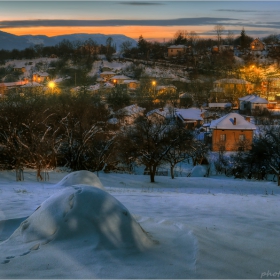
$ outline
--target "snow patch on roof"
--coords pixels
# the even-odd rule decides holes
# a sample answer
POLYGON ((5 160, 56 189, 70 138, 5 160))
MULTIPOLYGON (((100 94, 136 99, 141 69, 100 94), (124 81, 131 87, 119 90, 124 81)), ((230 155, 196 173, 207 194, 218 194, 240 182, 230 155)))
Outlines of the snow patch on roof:
POLYGON ((138 106, 139 105, 133 104, 135 105, 131 105, 123 108, 117 111, 117 115, 122 115, 129 116, 136 115, 141 113, 146 109, 138 106))
POLYGON ((230 113, 216 120, 211 121, 210 128, 213 129, 218 129, 237 130, 255 130, 256 128, 257 127, 253 124, 247 121, 244 117, 239 114, 235 113, 230 113), (234 126, 234 119, 236 120, 236 124, 234 126))
POLYGON ((191 108, 187 109, 176 109, 175 114, 180 118, 183 120, 203 120, 202 115, 206 110, 201 109, 197 108, 191 108))
POLYGON ((230 79, 227 78, 223 79, 217 80, 213 83, 216 84, 216 83, 231 84, 249 84, 247 85, 251 84, 251 83, 245 80, 241 79, 232 78, 230 79))

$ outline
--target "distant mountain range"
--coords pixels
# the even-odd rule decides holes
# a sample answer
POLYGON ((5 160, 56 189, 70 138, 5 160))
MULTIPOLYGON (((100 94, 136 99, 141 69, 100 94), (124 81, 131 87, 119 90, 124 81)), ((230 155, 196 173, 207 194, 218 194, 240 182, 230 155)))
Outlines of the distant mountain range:
POLYGON ((124 35, 119 34, 115 35, 93 34, 86 34, 84 33, 78 34, 62 35, 58 36, 50 37, 43 35, 25 35, 19 36, 4 32, 0 30, 0 49, 9 50, 17 49, 20 50, 39 44, 46 46, 53 46, 59 43, 65 39, 71 41, 71 42, 76 41, 85 41, 91 39, 100 45, 101 44, 106 45, 106 41, 109 36, 113 39, 112 45, 116 44, 117 49, 118 51, 121 44, 126 41, 130 41, 132 44, 132 46, 136 46, 137 42, 133 39, 124 35))

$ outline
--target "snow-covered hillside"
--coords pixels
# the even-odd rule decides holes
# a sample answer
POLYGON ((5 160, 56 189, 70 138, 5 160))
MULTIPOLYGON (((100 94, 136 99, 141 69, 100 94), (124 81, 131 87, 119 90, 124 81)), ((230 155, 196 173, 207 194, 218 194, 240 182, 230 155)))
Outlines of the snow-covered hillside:
POLYGON ((36 182, 36 172, 26 170, 25 181, 16 182, 14 171, 0 171, 0 243, 0 278, 178 278, 266 278, 279 271, 279 261, 280 254, 278 249, 280 209, 279 201, 280 189, 274 182, 232 179, 221 176, 214 176, 210 178, 186 177, 171 178, 158 175, 154 184, 149 182, 149 176, 108 173, 99 173, 99 179, 93 174, 87 172, 75 175, 63 172, 50 172, 50 182, 36 182), (140 249, 128 240, 136 240, 146 245, 140 249), (138 231, 134 218, 144 231, 138 231), (106 246, 113 241, 117 246, 106 246))

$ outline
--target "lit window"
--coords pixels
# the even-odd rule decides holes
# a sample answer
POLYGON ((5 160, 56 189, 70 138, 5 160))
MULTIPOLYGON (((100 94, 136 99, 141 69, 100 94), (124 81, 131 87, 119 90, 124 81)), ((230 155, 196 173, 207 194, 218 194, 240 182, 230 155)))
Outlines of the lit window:
POLYGON ((245 134, 240 134, 239 137, 239 141, 245 141, 245 134))
POLYGON ((222 142, 226 141, 226 134, 221 134, 220 137, 220 141, 224 141, 222 142))

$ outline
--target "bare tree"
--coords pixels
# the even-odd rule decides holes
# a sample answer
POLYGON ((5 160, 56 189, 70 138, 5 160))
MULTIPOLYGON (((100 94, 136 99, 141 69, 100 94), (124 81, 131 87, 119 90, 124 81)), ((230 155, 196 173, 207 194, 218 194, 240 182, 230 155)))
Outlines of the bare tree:
POLYGON ((191 155, 194 149, 193 145, 193 136, 192 132, 184 128, 174 125, 170 130, 169 134, 170 140, 170 142, 166 142, 169 146, 171 142, 171 146, 164 158, 166 162, 170 163, 170 170, 171 178, 174 179, 174 169, 177 164, 191 157, 191 155))
POLYGON ((232 45, 234 40, 234 33, 230 30, 229 29, 226 37, 226 40, 229 45, 232 45))
POLYGON ((222 36, 223 32, 225 29, 223 25, 218 25, 220 24, 214 26, 214 30, 216 33, 218 45, 218 47, 220 47, 222 39, 222 36))
POLYGON ((169 135, 169 128, 165 121, 161 118, 154 118, 150 119, 145 116, 141 116, 135 121, 135 125, 128 128, 124 131, 122 136, 125 141, 126 145, 120 145, 121 154, 126 155, 126 158, 133 158, 137 163, 145 165, 150 177, 151 182, 155 182, 155 177, 157 169, 164 161, 166 155, 172 146, 169 135))

